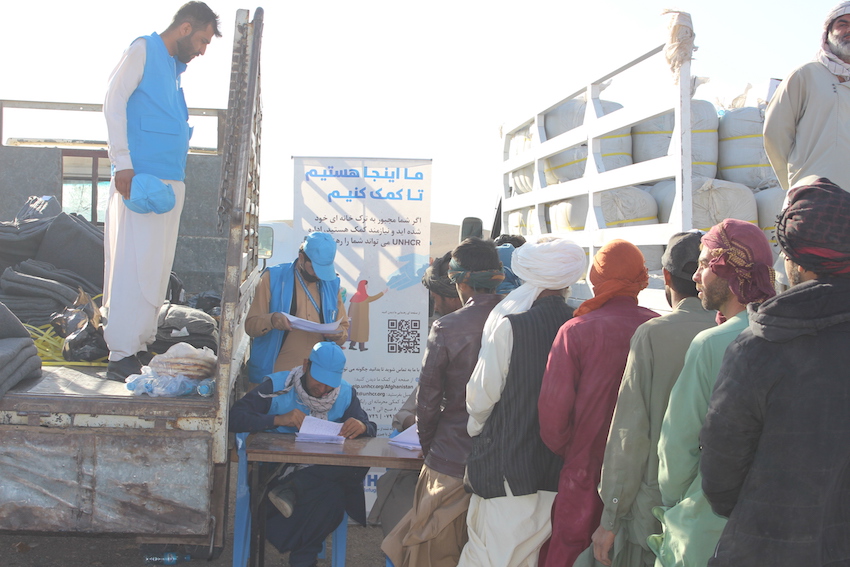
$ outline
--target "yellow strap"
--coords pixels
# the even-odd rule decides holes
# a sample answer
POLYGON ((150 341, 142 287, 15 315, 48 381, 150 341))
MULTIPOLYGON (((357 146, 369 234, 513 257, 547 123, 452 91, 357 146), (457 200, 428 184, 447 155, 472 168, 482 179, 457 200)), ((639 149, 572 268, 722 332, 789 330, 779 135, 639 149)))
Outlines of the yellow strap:
POLYGON ((715 162, 692 162, 692 165, 704 165, 715 166, 718 164, 715 162))
POLYGON ((625 133, 627 134, 612 135, 600 137, 600 139, 611 139, 623 137, 627 137, 631 135, 631 133, 625 133))
POLYGON ((586 161, 587 157, 576 160, 547 169, 543 171, 548 172, 553 171, 560 168, 576 164, 577 163, 584 161, 586 161))
POLYGON ((759 138, 763 137, 763 134, 755 134, 751 135, 746 135, 724 138, 722 138, 718 141, 722 142, 732 140, 742 139, 749 138, 759 138))
POLYGON ((670 131, 650 131, 632 132, 632 135, 649 134, 672 134, 672 130, 670 131))
POLYGON ((697 130, 692 130, 692 133, 715 133, 719 130, 715 129, 701 129, 697 130))
POLYGON ((627 156, 631 157, 631 153, 625 152, 621 152, 619 153, 613 153, 601 154, 602 157, 619 156, 627 156))
POLYGON ((736 169, 745 168, 757 168, 770 167, 770 164, 746 164, 748 165, 727 166, 719 168, 722 170, 736 169))
POLYGON ((619 224, 636 222, 640 222, 653 219, 657 220, 656 215, 647 217, 617 221, 609 222, 606 223, 606 226, 610 226, 615 224, 619 224))

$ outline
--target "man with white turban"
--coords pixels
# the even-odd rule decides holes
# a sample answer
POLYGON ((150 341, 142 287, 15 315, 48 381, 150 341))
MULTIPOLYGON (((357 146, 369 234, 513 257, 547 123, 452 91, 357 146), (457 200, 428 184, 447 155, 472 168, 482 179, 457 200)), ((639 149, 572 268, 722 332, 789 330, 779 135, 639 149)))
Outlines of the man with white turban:
POLYGON ((512 268, 523 283, 492 310, 484 328, 478 362, 467 385, 466 406, 470 416, 467 427, 473 443, 467 462, 465 485, 473 491, 467 516, 469 540, 460 558, 459 566, 536 566, 539 549, 551 534, 551 507, 557 490, 561 459, 546 447, 540 437, 537 402, 550 348, 559 328, 573 315, 566 303, 567 289, 586 273, 586 251, 568 240, 550 239, 517 247, 512 254, 512 268))
POLYGON ((770 162, 782 187, 787 191, 806 176, 825 177, 846 190, 850 190, 850 169, 845 165, 850 146, 850 134, 845 117, 850 115, 850 22, 850 0, 840 4, 831 10, 824 23, 820 49, 814 60, 796 69, 779 85, 766 111, 764 130, 764 144, 770 162))

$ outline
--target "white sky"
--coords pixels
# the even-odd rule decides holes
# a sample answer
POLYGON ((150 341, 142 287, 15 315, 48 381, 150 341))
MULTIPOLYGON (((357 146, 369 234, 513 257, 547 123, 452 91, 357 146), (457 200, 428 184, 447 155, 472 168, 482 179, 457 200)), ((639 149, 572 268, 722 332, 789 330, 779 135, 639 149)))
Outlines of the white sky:
MULTIPOLYGON (((291 2, 266 1, 263 45, 262 216, 267 219, 292 217, 292 155, 419 158, 433 158, 432 221, 458 223, 466 216, 479 216, 490 226, 500 188, 501 124, 533 113, 614 67, 664 42, 667 18, 659 15, 664 7, 691 12, 699 49, 691 72, 712 79, 696 93, 698 98, 729 101, 752 82, 751 101, 765 96, 769 77, 784 78, 793 68, 811 59, 819 45, 822 21, 834 2, 775 0, 595 0, 581 3, 574 0, 433 0, 426 2, 321 0, 291 2)), ((165 28, 181 2, 156 0, 133 3, 118 0, 45 0, 34 4, 6 1, 0 7, 0 99, 100 103, 109 73, 132 38, 165 28)), ((223 37, 213 41, 205 56, 193 60, 183 78, 188 106, 226 108, 234 17, 238 8, 256 8, 242 0, 209 0, 208 4, 221 16, 223 37)), ((106 138, 98 118, 99 132, 65 136, 34 121, 21 125, 8 116, 4 136, 106 138)))

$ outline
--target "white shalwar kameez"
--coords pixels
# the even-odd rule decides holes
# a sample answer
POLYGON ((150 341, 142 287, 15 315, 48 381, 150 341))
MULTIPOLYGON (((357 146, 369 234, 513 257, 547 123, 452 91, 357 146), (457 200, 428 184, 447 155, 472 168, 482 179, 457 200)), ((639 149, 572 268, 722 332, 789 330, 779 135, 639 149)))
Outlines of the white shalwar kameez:
MULTIPOLYGON (((185 196, 185 185, 182 181, 162 180, 173 187, 175 195, 175 207, 165 214, 150 213, 144 214, 135 213, 125 206, 121 195, 117 192, 113 176, 110 190, 105 223, 105 259, 103 303, 107 317, 104 335, 110 351, 109 360, 117 361, 147 349, 147 345, 155 339, 159 311, 163 303, 174 259, 180 219, 185 196)), ((141 81, 145 66, 146 52, 145 39, 137 39, 125 52, 110 78, 104 109, 109 137, 109 156, 115 171, 133 168, 128 144, 126 110, 128 100, 141 81)))

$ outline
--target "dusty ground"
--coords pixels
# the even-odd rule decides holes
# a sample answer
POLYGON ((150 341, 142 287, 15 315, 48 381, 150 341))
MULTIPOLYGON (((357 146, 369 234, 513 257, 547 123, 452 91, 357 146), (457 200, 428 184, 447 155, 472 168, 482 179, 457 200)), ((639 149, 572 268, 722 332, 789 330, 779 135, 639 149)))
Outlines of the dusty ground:
MULTIPOLYGON (((123 567, 142 566, 146 564, 141 550, 132 538, 106 537, 64 537, 0 533, 0 567, 123 567)), ((346 567, 383 567, 386 561, 379 547, 383 536, 380 526, 364 527, 353 525, 348 528, 346 567)), ((209 562, 203 559, 195 559, 185 565, 228 567, 232 565, 233 497, 236 488, 232 484, 230 493, 231 499, 228 527, 229 534, 225 550, 218 559, 209 562)), ((267 543, 265 565, 269 567, 287 567, 289 561, 274 548, 267 543)), ((327 559, 319 561, 319 567, 331 567, 330 552, 331 537, 327 539, 327 559)))

